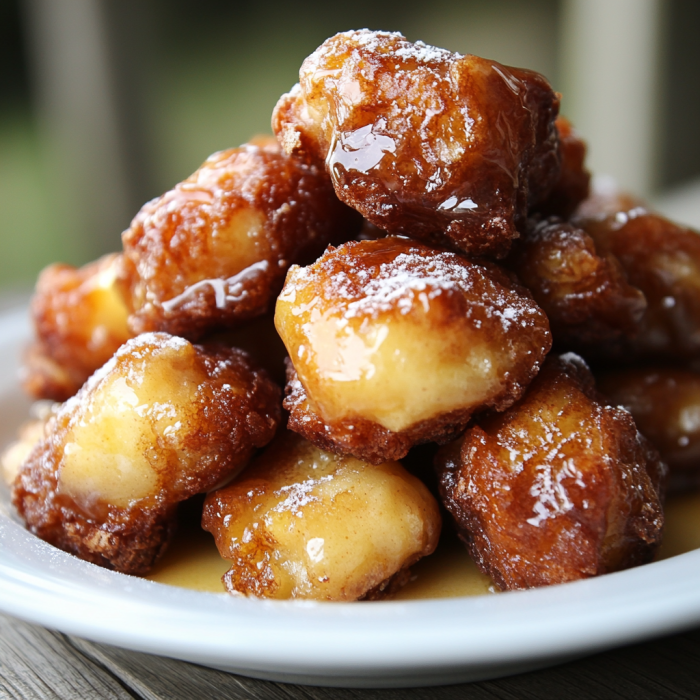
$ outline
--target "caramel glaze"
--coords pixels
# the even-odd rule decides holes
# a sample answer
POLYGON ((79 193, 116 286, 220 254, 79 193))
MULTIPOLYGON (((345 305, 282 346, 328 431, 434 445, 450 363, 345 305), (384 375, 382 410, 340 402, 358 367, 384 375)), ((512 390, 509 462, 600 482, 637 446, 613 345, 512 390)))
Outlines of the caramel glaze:
POLYGON ((360 599, 375 600, 391 595, 408 582, 410 566, 422 557, 433 552, 438 542, 441 520, 438 504, 422 483, 396 462, 386 462, 375 466, 351 457, 343 457, 321 450, 294 433, 282 432, 270 446, 231 484, 207 495, 201 525, 214 535, 219 552, 231 562, 231 568, 222 579, 229 592, 279 599, 297 598, 344 601, 360 599))
POLYGON ((646 298, 641 290, 631 285, 619 261, 609 252, 599 252, 593 238, 580 228, 556 218, 538 221, 531 219, 525 235, 517 241, 506 263, 532 293, 549 318, 555 346, 585 352, 588 348, 618 344, 625 338, 633 337, 647 308, 646 298))
POLYGON ((525 290, 503 270, 492 263, 471 261, 451 252, 431 248, 405 238, 391 237, 349 243, 326 252, 317 262, 306 268, 292 267, 277 303, 275 323, 291 357, 285 406, 290 412, 289 427, 324 448, 377 463, 403 457, 413 444, 432 441, 447 442, 464 428, 474 410, 490 407, 501 411, 516 400, 536 373, 551 343, 547 319, 525 290))
POLYGON ((31 313, 37 337, 25 354, 22 378, 24 388, 32 397, 63 401, 74 395, 92 373, 104 364, 131 335, 127 325, 127 308, 118 290, 116 281, 122 257, 113 253, 78 269, 64 264, 53 264, 43 270, 39 277, 31 305, 31 313))
POLYGON ((338 197, 381 229, 444 245, 449 244, 471 254, 503 257, 517 234, 516 223, 524 218, 528 208, 545 198, 558 178, 559 168, 558 132, 554 124, 560 101, 544 77, 532 71, 507 67, 472 55, 463 56, 417 42, 411 43, 400 34, 362 30, 342 33, 327 40, 301 64, 299 84, 279 101, 273 114, 273 128, 285 151, 327 168, 338 197))
POLYGON ((601 392, 614 404, 625 407, 632 415, 639 429, 654 445, 670 468, 669 489, 677 490, 700 485, 700 373, 688 369, 656 365, 604 373, 596 377, 601 392))
POLYGON ((502 589, 530 588, 585 578, 651 562, 660 544, 663 524, 662 491, 667 468, 649 442, 638 432, 628 411, 607 406, 595 392, 592 376, 580 357, 568 355, 550 357, 522 400, 507 411, 475 422, 460 440, 442 449, 436 460, 443 500, 478 566, 502 589))
POLYGON ((585 166, 586 144, 566 118, 559 116, 555 122, 559 136, 561 163, 561 168, 559 177, 548 197, 543 201, 534 206, 534 211, 544 217, 555 216, 566 218, 572 215, 580 203, 589 196, 591 175, 585 166))
POLYGON ((631 285, 641 290, 647 301, 647 310, 642 316, 632 337, 621 342, 592 346, 587 351, 592 357, 627 361, 631 358, 648 359, 673 359, 692 360, 700 358, 700 237, 695 231, 678 225, 650 211, 633 199, 621 195, 617 197, 594 197, 592 201, 583 203, 572 219, 573 223, 587 232, 595 242, 596 248, 602 255, 613 255, 620 263, 631 285))
POLYGON ((44 434, 19 469, 12 490, 12 502, 30 530, 44 540, 87 561, 128 573, 145 574, 163 552, 172 533, 177 503, 197 493, 207 491, 242 468, 255 450, 271 440, 280 419, 279 390, 241 351, 197 346, 165 334, 145 334, 126 343, 101 370, 93 375, 74 398, 57 408, 44 427, 44 434))
POLYGON ((131 310, 129 324, 132 332, 166 331, 195 341, 208 332, 231 327, 268 310, 279 291, 290 263, 306 263, 316 258, 328 244, 349 239, 360 229, 361 217, 337 200, 325 171, 284 155, 266 139, 258 139, 254 143, 214 154, 189 178, 142 208, 123 235, 124 263, 120 278, 131 310))

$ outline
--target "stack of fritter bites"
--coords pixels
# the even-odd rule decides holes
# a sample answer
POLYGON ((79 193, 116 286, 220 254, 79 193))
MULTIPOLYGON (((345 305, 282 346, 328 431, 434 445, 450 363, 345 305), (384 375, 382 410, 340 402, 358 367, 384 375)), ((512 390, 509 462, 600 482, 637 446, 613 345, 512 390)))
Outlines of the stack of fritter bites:
POLYGON ((700 379, 692 368, 700 353, 700 240, 622 193, 598 187, 590 195, 584 143, 558 112, 559 98, 539 74, 414 43, 397 34, 360 30, 332 37, 302 63, 299 84, 281 98, 272 116, 276 139, 265 137, 213 156, 192 176, 143 208, 123 236, 124 252, 79 270, 53 267, 41 276, 33 306, 38 338, 28 355, 25 385, 34 396, 66 400, 97 370, 77 394, 34 425, 4 461, 14 476, 13 501, 30 529, 57 546, 98 564, 144 574, 167 546, 179 501, 207 491, 202 521, 231 565, 223 584, 231 592, 264 597, 349 600, 387 597, 409 579, 409 566, 438 545, 441 512, 430 490, 398 462, 423 442, 443 445, 435 459, 440 498, 477 564, 503 590, 572 581, 648 562, 661 542, 667 463, 675 488, 697 481, 700 432, 700 379), (281 427, 281 392, 270 377, 285 378, 287 428, 281 427), (598 391, 585 360, 590 360, 614 406, 598 391), (633 360, 640 367, 622 374, 619 364, 633 360))

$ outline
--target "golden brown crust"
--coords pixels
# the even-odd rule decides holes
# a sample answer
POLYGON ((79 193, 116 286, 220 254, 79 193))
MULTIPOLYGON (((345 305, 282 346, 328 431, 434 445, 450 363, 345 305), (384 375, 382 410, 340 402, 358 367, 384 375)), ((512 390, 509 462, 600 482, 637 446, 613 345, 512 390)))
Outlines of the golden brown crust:
POLYGON ((289 427, 326 449, 359 456, 373 463, 403 457, 414 443, 432 441, 446 441, 465 427, 473 411, 488 407, 501 411, 519 398, 537 371, 551 344, 548 321, 527 291, 502 269, 491 263, 471 261, 456 254, 397 237, 351 242, 329 251, 308 268, 292 268, 277 304, 276 324, 298 375, 290 374, 285 406, 290 412, 289 427))
POLYGON ((255 143, 213 154, 193 175, 162 196, 146 204, 123 235, 125 262, 122 278, 133 311, 128 322, 135 333, 159 329, 191 339, 199 339, 204 334, 265 313, 279 291, 290 263, 312 261, 329 243, 347 240, 360 228, 360 218, 337 200, 324 171, 278 152, 264 137, 255 143))
POLYGON ((242 467, 256 449, 272 439, 280 418, 279 390, 262 371, 255 368, 243 352, 220 347, 203 348, 164 334, 145 334, 128 342, 71 400, 57 409, 45 428, 46 436, 37 444, 21 468, 13 487, 13 503, 31 531, 45 540, 84 559, 125 573, 144 574, 166 547, 178 502, 211 488, 242 467))
POLYGON ((401 570, 370 590, 358 600, 367 601, 379 601, 392 599, 411 579, 411 571, 408 567, 401 570))
POLYGON ((631 285, 641 290, 647 299, 647 310, 641 318, 633 338, 619 346, 603 346, 597 350, 599 355, 622 358, 630 357, 691 360, 700 357, 700 236, 693 230, 678 225, 650 211, 630 198, 619 197, 617 202, 610 197, 597 211, 592 203, 584 203, 573 220, 592 237, 601 254, 615 256, 619 261, 631 285), (608 213, 617 207, 617 212, 608 213))
POLYGON ((351 455, 374 464, 404 458, 413 446, 429 442, 444 444, 454 439, 467 426, 474 409, 465 409, 436 416, 398 432, 391 431, 375 422, 357 416, 335 421, 325 421, 311 406, 305 391, 291 362, 287 359, 287 384, 285 389, 286 397, 283 404, 289 415, 287 427, 323 449, 340 455, 351 455))
POLYGON ((545 198, 556 180, 559 168, 558 137, 554 123, 560 102, 547 81, 535 72, 507 67, 475 56, 463 56, 417 42, 413 45, 400 34, 362 30, 341 33, 325 41, 300 67, 300 84, 279 100, 273 115, 273 128, 285 152, 297 154, 320 165, 325 163, 339 198, 362 213, 373 224, 392 233, 401 233, 433 243, 454 246, 471 254, 503 257, 517 235, 516 222, 525 216, 527 207, 545 198))
POLYGON ((353 458, 326 453, 297 435, 285 431, 232 483, 206 496, 201 526, 214 535, 220 554, 231 561, 231 568, 222 579, 228 592, 270 598, 303 598, 325 600, 379 599, 389 597, 409 580, 408 568, 420 558, 433 552, 438 542, 441 524, 438 504, 421 482, 393 461, 374 466, 353 458))
POLYGON ((587 147, 566 117, 558 116, 555 122, 559 136, 561 163, 560 175, 552 190, 545 200, 536 205, 534 209, 542 216, 556 216, 567 218, 573 214, 576 209, 590 194, 591 173, 585 168, 585 159, 587 147))
POLYGON ((63 264, 54 264, 43 270, 39 277, 31 305, 31 312, 37 339, 27 350, 24 358, 23 387, 33 397, 63 401, 74 395, 92 373, 104 364, 131 335, 127 326, 127 310, 115 283, 122 256, 114 254, 106 256, 79 269, 63 264))
POLYGON ((555 218, 539 221, 531 220, 526 235, 518 240, 507 262, 546 313, 551 324, 554 341, 558 347, 583 351, 593 345, 618 343, 623 337, 633 336, 646 309, 646 299, 641 291, 629 284, 619 261, 610 253, 599 254, 592 238, 581 229, 555 218))
POLYGON ((659 451, 662 458, 670 467, 670 480, 669 487, 676 490, 700 485, 700 373, 691 370, 657 365, 624 370, 620 369, 601 374, 597 379, 601 391, 612 404, 623 406, 631 413, 641 433, 645 435, 659 451))
POLYGON ((648 441, 639 434, 628 411, 604 405, 594 388, 592 376, 581 359, 574 355, 549 358, 522 400, 504 413, 483 420, 469 428, 462 439, 443 449, 436 459, 443 499, 478 566, 502 589, 518 589, 567 582, 650 562, 661 540, 663 514, 660 494, 666 468, 648 441))

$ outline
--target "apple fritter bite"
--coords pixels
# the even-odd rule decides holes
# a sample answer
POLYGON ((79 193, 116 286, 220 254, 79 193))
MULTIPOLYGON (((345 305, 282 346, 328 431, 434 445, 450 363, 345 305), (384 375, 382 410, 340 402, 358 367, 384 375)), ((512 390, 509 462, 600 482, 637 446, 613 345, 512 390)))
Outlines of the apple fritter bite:
POLYGON ((591 175, 585 166, 585 159, 587 148, 586 144, 566 118, 560 115, 555 122, 559 136, 561 164, 559 178, 546 199, 535 206, 537 212, 543 216, 556 216, 567 218, 572 215, 578 206, 582 202, 589 196, 591 175))
POLYGON ((670 466, 669 488, 677 490, 700 485, 700 373, 688 369, 663 366, 649 366, 631 369, 611 371, 600 375, 597 379, 600 390, 610 402, 624 407, 631 413, 639 429, 659 451, 663 460, 670 466))
POLYGON ((385 598, 408 581, 410 564, 434 551, 439 538, 441 519, 437 503, 425 486, 398 463, 390 461, 377 465, 323 451, 297 435, 285 432, 231 484, 207 495, 204 508, 202 526, 214 535, 221 556, 231 561, 231 568, 222 578, 228 592, 275 599, 300 598, 339 601, 385 598))
POLYGON ((337 200, 324 170, 277 152, 266 139, 212 155, 193 175, 160 197, 146 204, 122 236, 125 260, 122 282, 131 307, 129 322, 132 332, 165 331, 195 340, 212 331, 264 314, 281 288, 287 268, 294 262, 302 263, 314 260, 328 243, 349 240, 360 227, 362 218, 337 200))
POLYGON ((464 56, 418 42, 410 43, 401 34, 362 30, 341 33, 327 40, 301 64, 299 84, 280 99, 273 114, 273 128, 285 151, 327 168, 339 198, 381 229, 460 249, 471 254, 503 257, 517 235, 516 222, 524 218, 528 207, 545 198, 559 176, 558 137, 555 122, 559 105, 558 97, 544 77, 532 71, 512 68, 471 55, 464 56))
POLYGON ((178 502, 212 488, 241 469, 254 452, 272 439, 280 419, 280 391, 261 370, 256 369, 244 352, 220 347, 202 347, 163 333, 142 335, 125 343, 105 366, 93 375, 76 396, 57 409, 45 425, 45 437, 38 442, 20 468, 13 487, 13 503, 31 531, 48 542, 93 563, 127 573, 145 574, 167 545, 178 502))
POLYGON ((31 306, 31 312, 37 338, 25 353, 22 381, 25 389, 33 397, 62 401, 74 395, 92 373, 104 364, 131 335, 127 326, 127 309, 116 284, 121 257, 113 253, 77 269, 69 265, 61 264, 50 265, 40 274, 31 306))
POLYGON ((592 238, 581 229, 555 218, 538 221, 530 220, 527 234, 517 241, 507 263, 515 272, 548 316, 555 344, 570 349, 584 350, 594 345, 597 352, 601 344, 618 343, 624 337, 633 336, 646 309, 646 298, 640 290, 630 285, 618 260, 609 253, 599 254, 592 238))
POLYGON ((619 196, 617 200, 618 207, 613 207, 616 198, 611 197, 601 202, 605 208, 597 211, 592 203, 585 203, 573 218, 574 223, 582 228, 594 239, 597 249, 603 254, 612 254, 620 261, 630 284, 642 291, 647 299, 647 309, 640 320, 637 332, 618 355, 627 357, 631 355, 648 358, 678 358, 688 360, 700 358, 700 236, 693 230, 680 226, 649 210, 632 199, 619 196), (610 207, 618 210, 609 213, 610 207))
POLYGON ((526 290, 495 264, 473 262, 454 253, 428 247, 405 238, 391 237, 350 243, 327 251, 313 266, 291 268, 276 307, 275 324, 291 358, 285 406, 290 412, 289 427, 324 449, 354 456, 375 463, 403 457, 414 444, 431 441, 447 442, 465 427, 474 410, 490 407, 501 411, 519 398, 536 373, 551 344, 548 320, 526 290))
POLYGON ((582 359, 571 354, 549 358, 521 401, 502 414, 490 416, 473 424, 459 440, 441 450, 436 461, 443 501, 455 520, 460 534, 480 569, 489 575, 500 589, 520 589, 577 580, 650 562, 661 540, 663 523, 662 488, 667 468, 652 445, 638 432, 630 414, 622 408, 607 406, 595 390, 592 376, 582 359))

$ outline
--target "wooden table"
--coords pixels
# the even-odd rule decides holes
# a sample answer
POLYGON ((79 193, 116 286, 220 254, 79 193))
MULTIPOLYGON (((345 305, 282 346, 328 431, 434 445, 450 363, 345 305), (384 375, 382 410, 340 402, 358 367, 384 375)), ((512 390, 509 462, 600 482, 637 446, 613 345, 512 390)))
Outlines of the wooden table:
POLYGON ((369 697, 387 700, 449 700, 453 699, 506 700, 545 698, 591 699, 631 698, 638 700, 665 698, 700 698, 700 629, 608 652, 546 670, 490 681, 462 685, 414 689, 369 690, 318 688, 254 680, 182 662, 94 643, 48 630, 0 615, 0 698, 130 699, 135 698, 179 700, 202 698, 300 699, 362 700, 369 697))

